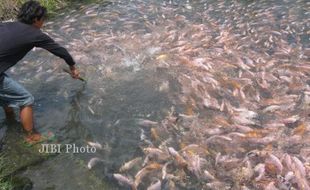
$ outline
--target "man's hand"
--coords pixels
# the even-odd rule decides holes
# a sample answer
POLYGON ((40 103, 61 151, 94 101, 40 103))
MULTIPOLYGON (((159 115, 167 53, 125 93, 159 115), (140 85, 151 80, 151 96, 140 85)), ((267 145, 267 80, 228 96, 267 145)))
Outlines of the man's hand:
POLYGON ((75 66, 70 66, 70 69, 71 73, 70 73, 72 77, 72 78, 77 79, 81 78, 80 77, 80 71, 79 73, 78 68, 77 70, 75 66))

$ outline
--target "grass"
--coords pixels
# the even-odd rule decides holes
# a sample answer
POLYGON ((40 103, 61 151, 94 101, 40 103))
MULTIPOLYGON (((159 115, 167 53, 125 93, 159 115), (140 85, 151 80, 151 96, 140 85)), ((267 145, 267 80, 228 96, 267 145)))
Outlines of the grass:
MULTIPOLYGON (((47 8, 49 17, 53 17, 60 9, 68 7, 73 3, 79 2, 84 4, 98 2, 105 2, 102 0, 36 0, 40 2, 40 4, 47 8)), ((29 0, 0 0, 0 21, 5 20, 11 19, 15 19, 18 11, 22 4, 28 1, 29 0)))
MULTIPOLYGON (((1 0, 0 9, 0 20, 3 20, 15 18, 18 10, 24 2, 29 1, 27 0, 1 0)), ((54 15, 56 12, 56 10, 61 8, 66 7, 71 0, 38 0, 41 4, 42 5, 46 7, 50 16, 54 15)))
MULTIPOLYGON (((14 187, 13 186, 10 180, 6 179, 0 179, 0 190, 10 190, 14 187)), ((4 157, 1 153, 0 156, 0 175, 4 167, 5 163, 4 157)))
POLYGON ((10 181, 0 180, 0 190, 11 190, 12 189, 12 185, 10 181))

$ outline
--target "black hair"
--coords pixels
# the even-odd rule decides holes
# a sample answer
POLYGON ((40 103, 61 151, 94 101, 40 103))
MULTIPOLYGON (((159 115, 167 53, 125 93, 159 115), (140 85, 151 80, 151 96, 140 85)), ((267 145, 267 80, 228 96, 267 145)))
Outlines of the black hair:
POLYGON ((47 9, 43 6, 41 6, 39 2, 31 0, 23 4, 19 11, 17 18, 20 22, 22 22, 26 24, 32 24, 35 22, 35 18, 36 19, 40 20, 42 18, 46 18, 47 16, 47 9))

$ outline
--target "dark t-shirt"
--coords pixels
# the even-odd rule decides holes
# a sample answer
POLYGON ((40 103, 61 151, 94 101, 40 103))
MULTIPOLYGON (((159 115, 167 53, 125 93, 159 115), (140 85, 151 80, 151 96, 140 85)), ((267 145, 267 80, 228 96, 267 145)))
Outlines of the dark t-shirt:
POLYGON ((39 29, 31 25, 26 24, 19 22, 10 22, 6 23, 0 23, 0 74, 1 74, 14 65, 20 60, 34 47, 40 47, 45 49, 57 56, 65 60, 68 65, 74 65, 75 63, 72 57, 67 50, 59 45, 52 39, 48 35, 44 33, 39 29))

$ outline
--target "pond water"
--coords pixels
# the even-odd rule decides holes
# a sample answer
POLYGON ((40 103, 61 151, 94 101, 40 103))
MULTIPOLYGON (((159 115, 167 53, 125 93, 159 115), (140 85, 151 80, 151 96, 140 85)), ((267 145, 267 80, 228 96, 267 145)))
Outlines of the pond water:
MULTIPOLYGON (((159 122, 169 115, 172 108, 178 113, 185 113, 189 115, 199 114, 199 118, 209 125, 224 131, 217 134, 226 134, 232 130, 223 129, 223 125, 215 123, 220 118, 232 119, 229 106, 248 109, 259 114, 259 119, 248 116, 236 118, 230 122, 255 129, 286 117, 298 114, 301 122, 308 124, 307 106, 288 107, 289 113, 278 102, 277 113, 262 110, 270 104, 262 102, 267 99, 291 98, 287 95, 307 96, 308 82, 310 44, 309 35, 310 3, 305 0, 240 1, 166 0, 151 1, 147 0, 132 0, 128 1, 115 1, 84 5, 78 4, 47 22, 43 30, 59 43, 67 48, 74 58, 87 83, 72 79, 62 69, 67 67, 63 61, 42 50, 35 49, 20 64, 9 71, 10 75, 26 87, 34 96, 36 100, 34 107, 36 127, 40 132, 53 131, 61 144, 71 143, 80 146, 86 146, 88 141, 101 143, 102 149, 93 154, 60 154, 39 165, 29 168, 21 174, 30 178, 34 183, 34 189, 123 189, 106 176, 117 172, 121 164, 135 157, 144 155, 141 148, 141 127, 136 123, 140 118, 159 122), (90 171, 87 167, 88 161, 96 156, 104 161, 95 165, 90 171), (105 187, 104 180, 111 183, 109 187, 105 187), (286 70, 293 70, 295 75, 286 70), (245 94, 237 91, 243 89, 245 94), (257 94, 253 88, 259 89, 257 94)), ((176 185, 176 189, 221 189, 221 187, 201 184, 196 186, 185 185, 181 186, 176 185)), ((218 150, 217 145, 212 144, 213 149, 223 154, 222 147, 218 150)), ((229 177, 218 174, 214 174, 219 179, 229 177)), ((146 189, 147 184, 143 184, 138 188, 146 189)), ((302 145, 309 148, 309 140, 302 145)), ((258 148, 248 147, 243 151, 258 148)), ((211 133, 201 139, 211 137, 211 133)), ((146 136, 151 136, 146 129, 146 136)))

